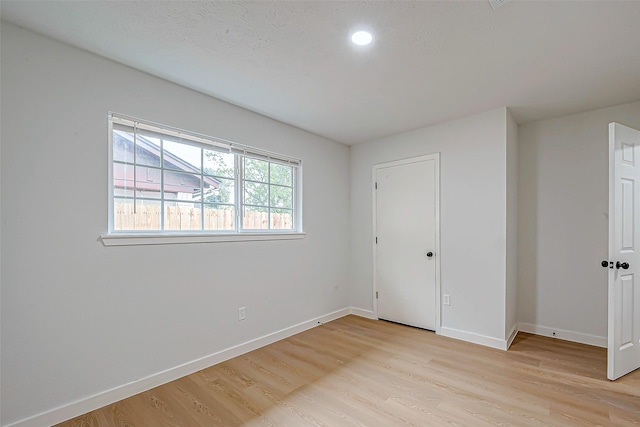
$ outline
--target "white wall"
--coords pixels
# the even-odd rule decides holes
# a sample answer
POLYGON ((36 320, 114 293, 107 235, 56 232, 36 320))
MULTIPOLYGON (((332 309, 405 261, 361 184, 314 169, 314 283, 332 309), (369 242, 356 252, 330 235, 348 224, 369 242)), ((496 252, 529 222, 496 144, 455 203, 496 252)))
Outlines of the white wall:
POLYGON ((372 253, 372 166, 375 164, 439 152, 441 153, 441 221, 441 248, 440 252, 442 293, 451 294, 451 306, 443 306, 442 327, 479 336, 485 336, 493 340, 504 340, 505 330, 506 213, 506 108, 501 108, 474 116, 353 146, 351 150, 351 305, 366 310, 373 310, 372 287, 373 276, 372 253))
POLYGON ((347 306, 348 265, 349 147, 310 134, 99 57, 53 41, 3 22, 1 30, 2 186, 2 320, 2 426, 213 353, 347 306), (304 223, 307 236, 304 240, 121 247, 104 247, 97 239, 107 229, 107 111, 114 111, 300 158, 304 161, 304 223), (237 308, 246 305, 248 319, 238 323, 237 308))
POLYGON ((506 271, 506 293, 505 338, 509 338, 517 329, 517 242, 518 238, 517 219, 518 213, 517 209, 518 153, 518 126, 508 110, 507 109, 506 126, 506 169, 507 173, 506 182, 506 187, 507 197, 506 204, 507 216, 506 271))
POLYGON ((607 324, 607 271, 600 266, 600 260, 608 259, 608 123, 615 121, 640 130, 640 102, 629 104, 522 125, 519 130, 519 232, 518 319, 522 328, 546 335, 558 330, 556 336, 606 346, 607 324))
MULTIPOLYGON (((0 260, 0 384, 2 384, 2 340, 2 297, 1 299, 2 291, 2 262, 0 260)), ((2 202, 2 178, 1 167, 0 169, 0 242, 2 243, 2 202)), ((2 387, 0 386, 0 421, 0 425, 2 425, 2 387)), ((1 145, 2 138, 0 133, 0 167, 2 162, 2 143, 1 145)), ((0 104, 0 127, 2 122, 2 109, 0 104)), ((1 243, 0 244, 0 259, 2 259, 2 247, 1 243)), ((2 78, 0 69, 0 82, 2 78)))

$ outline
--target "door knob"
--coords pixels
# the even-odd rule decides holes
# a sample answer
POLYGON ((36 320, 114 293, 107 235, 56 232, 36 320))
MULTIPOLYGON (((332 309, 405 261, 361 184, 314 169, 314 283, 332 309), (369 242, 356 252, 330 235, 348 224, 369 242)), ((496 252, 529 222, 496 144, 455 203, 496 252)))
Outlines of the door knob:
POLYGON ((601 263, 601 266, 605 268, 607 268, 609 266, 609 262, 605 260, 604 259, 601 263))
POLYGON ((629 268, 629 263, 625 262, 622 262, 622 263, 618 261, 617 263, 616 261, 616 268, 619 269, 621 268, 626 270, 627 269, 629 268))
POLYGON ((434 253, 430 251, 426 253, 427 258, 432 258, 434 254, 432 254, 434 253))

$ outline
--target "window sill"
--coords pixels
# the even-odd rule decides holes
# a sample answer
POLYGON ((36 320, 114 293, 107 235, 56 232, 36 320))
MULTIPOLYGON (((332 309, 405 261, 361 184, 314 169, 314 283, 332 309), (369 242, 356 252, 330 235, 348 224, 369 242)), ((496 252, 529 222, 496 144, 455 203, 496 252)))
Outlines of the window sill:
POLYGON ((250 233, 216 234, 174 234, 170 233, 160 234, 136 234, 132 233, 112 234, 101 235, 100 239, 105 246, 123 246, 146 245, 182 244, 199 243, 239 242, 252 241, 294 240, 303 239, 307 234, 303 232, 276 232, 272 233, 250 233))

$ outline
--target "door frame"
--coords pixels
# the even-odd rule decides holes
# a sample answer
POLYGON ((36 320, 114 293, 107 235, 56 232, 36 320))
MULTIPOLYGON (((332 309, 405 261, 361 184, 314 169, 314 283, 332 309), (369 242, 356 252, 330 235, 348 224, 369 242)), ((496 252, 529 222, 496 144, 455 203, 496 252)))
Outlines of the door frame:
POLYGON ((377 171, 380 169, 397 166, 426 161, 434 161, 435 223, 435 247, 433 250, 435 253, 434 259, 435 263, 435 319, 436 317, 435 330, 436 334, 440 334, 441 322, 441 307, 442 303, 440 277, 440 258, 441 254, 440 249, 440 152, 425 155, 372 165, 372 220, 373 218, 372 231, 373 277, 372 289, 373 307, 374 318, 378 318, 378 302, 376 295, 378 290, 377 279, 377 250, 376 246, 377 224, 377 204, 376 181, 377 171))

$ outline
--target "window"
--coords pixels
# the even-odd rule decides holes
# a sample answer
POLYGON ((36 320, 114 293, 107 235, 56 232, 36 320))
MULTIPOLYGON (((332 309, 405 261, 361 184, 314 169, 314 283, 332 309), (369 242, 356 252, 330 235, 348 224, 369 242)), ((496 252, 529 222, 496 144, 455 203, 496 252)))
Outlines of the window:
POLYGON ((194 234, 289 233, 301 231, 299 184, 301 164, 298 160, 225 141, 118 115, 110 114, 110 162, 111 168, 109 234, 194 234))
POLYGON ((242 167, 243 206, 243 229, 291 229, 293 214, 293 167, 258 159, 244 157, 242 167))

